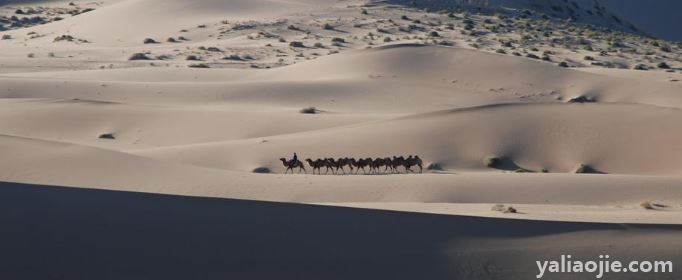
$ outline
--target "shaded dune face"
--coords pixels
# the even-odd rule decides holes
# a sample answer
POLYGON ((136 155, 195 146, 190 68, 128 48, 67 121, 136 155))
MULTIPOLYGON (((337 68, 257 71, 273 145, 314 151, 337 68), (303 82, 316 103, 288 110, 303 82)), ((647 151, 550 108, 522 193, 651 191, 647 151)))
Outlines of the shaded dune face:
POLYGON ((135 278, 185 279, 189 277, 218 278, 232 277, 273 278, 375 279, 388 276, 394 279, 410 279, 426 276, 430 279, 450 279, 475 275, 488 279, 525 277, 537 273, 534 258, 554 258, 559 254, 572 254, 577 257, 592 257, 599 254, 623 255, 645 259, 658 258, 680 261, 675 249, 681 240, 675 236, 680 226, 609 225, 601 224, 528 221, 435 215, 250 201, 186 197, 3 183, 0 189, 0 222, 10 226, 3 229, 1 261, 6 265, 0 275, 10 278, 49 278, 57 275, 71 279, 88 279, 100 276, 106 271, 104 279, 135 278), (497 252, 492 257, 487 253, 492 249, 497 252), (560 248, 546 244, 561 244, 560 248))
MULTIPOLYGON (((64 8, 87 12, 29 27, 15 26, 1 34, 0 50, 0 279, 532 279, 538 272, 535 262, 568 254, 589 260, 605 253, 622 260, 680 260, 682 201, 682 95, 680 46, 670 42, 583 26, 583 22, 611 26, 616 21, 609 10, 602 16, 582 16, 576 21, 543 19, 539 12, 533 15, 439 12, 438 4, 462 1, 417 1, 418 7, 395 6, 409 1, 317 0, 108 0, 84 3, 11 1, 16 6, 52 5, 48 13, 64 8), (424 172, 361 170, 312 170, 326 158, 388 158, 413 155, 423 160, 424 172), (283 174, 295 152, 306 168, 283 174)), ((568 17, 574 2, 585 15, 593 0, 560 1, 493 0, 479 1, 568 17)), ((0 6, 3 28, 22 20, 3 17, 17 12, 0 6)), ((677 279, 678 274, 650 274, 650 279, 677 279)), ((641 279, 641 274, 622 275, 613 279, 641 279)), ((576 279, 571 273, 546 279, 576 279)))
POLYGON ((528 10, 558 18, 571 19, 581 23, 590 24, 627 32, 652 35, 658 38, 675 41, 680 39, 680 35, 673 28, 680 23, 672 13, 682 7, 677 0, 661 0, 649 3, 636 0, 603 0, 599 1, 587 0, 574 0, 570 1, 554 0, 427 0, 421 1, 399 0, 390 0, 389 3, 410 6, 414 3, 419 7, 437 10, 455 7, 469 7, 473 9, 481 8, 486 9, 516 9, 520 11, 528 10))

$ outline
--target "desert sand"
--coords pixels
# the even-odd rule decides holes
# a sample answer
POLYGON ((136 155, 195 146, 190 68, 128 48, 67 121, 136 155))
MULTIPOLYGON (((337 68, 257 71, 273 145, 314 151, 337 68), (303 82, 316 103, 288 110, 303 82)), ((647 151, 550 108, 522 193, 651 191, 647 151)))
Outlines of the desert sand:
MULTIPOLYGON (((45 18, 39 22, 5 25, 0 44, 0 256, 0 278, 15 279, 272 279, 536 279, 535 261, 569 254, 591 258, 604 253, 629 259, 671 260, 682 265, 682 83, 682 48, 677 44, 630 33, 611 33, 564 21, 536 20, 467 11, 435 12, 400 5, 402 1, 318 0, 266 1, 109 0, 105 1, 20 1, 0 2, 0 16, 13 23, 9 16, 31 8, 45 18), (302 158, 420 156, 424 161, 423 173, 325 173, 286 174, 280 159, 296 152, 302 158), (529 30, 518 32, 519 25, 541 25, 554 34, 529 30), (517 214, 493 210, 501 206, 516 208, 517 214), (497 158, 501 163, 487 167, 485 159, 497 158), (307 107, 316 107, 315 114, 300 113, 307 107), (268 173, 253 172, 267 167, 268 173)), ((677 274, 652 274, 646 279, 675 279, 677 274)), ((642 279, 640 274, 619 274, 610 279, 642 279)), ((545 279, 576 279, 569 275, 556 275, 545 279)))

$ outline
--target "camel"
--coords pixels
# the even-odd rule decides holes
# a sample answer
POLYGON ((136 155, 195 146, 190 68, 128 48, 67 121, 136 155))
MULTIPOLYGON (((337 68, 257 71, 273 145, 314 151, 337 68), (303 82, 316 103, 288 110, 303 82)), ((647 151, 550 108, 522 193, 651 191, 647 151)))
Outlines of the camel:
POLYGON ((419 173, 422 173, 423 171, 423 162, 421 158, 418 157, 420 156, 415 155, 414 160, 415 158, 415 163, 419 168, 420 169, 419 173))
POLYGON ((411 169, 412 166, 418 166, 420 169, 420 173, 422 173, 423 169, 422 164, 423 164, 421 159, 417 156, 413 156, 411 155, 406 159, 404 160, 403 165, 407 173, 408 172, 413 172, 411 169))
POLYGON ((338 158, 335 163, 334 168, 335 166, 336 173, 338 173, 340 169, 345 175, 345 173, 344 166, 349 165, 352 173, 352 165, 350 165, 350 163, 349 158, 345 157, 347 158, 338 158))
POLYGON ((391 158, 387 157, 383 159, 384 165, 385 166, 384 173, 388 172, 389 169, 392 169, 392 163, 391 158))
POLYGON ((403 164, 405 160, 403 156, 398 157, 394 156, 391 162, 391 166, 393 170, 394 174, 395 173, 399 172, 398 168, 399 166, 403 166, 403 164))
POLYGON ((327 164, 328 162, 327 160, 317 159, 314 161, 309 158, 305 160, 313 169, 313 174, 315 174, 315 170, 318 170, 318 174, 321 174, 321 168, 323 167, 327 167, 327 173, 329 169, 329 168, 327 164))
POLYGON ((356 164, 356 167, 359 173, 359 169, 362 169, 364 174, 367 174, 367 169, 366 171, 365 167, 369 167, 370 171, 371 171, 372 158, 367 158, 365 159, 359 159, 356 164))
POLYGON ((351 171, 352 174, 353 172, 353 168, 356 167, 356 172, 359 170, 357 169, 358 163, 356 159, 354 158, 349 158, 348 161, 347 161, 351 171))
POLYGON ((371 168, 375 174, 381 173, 380 172, 380 168, 383 167, 387 167, 384 169, 384 173, 385 173, 390 163, 390 158, 387 162, 385 158, 375 158, 371 163, 371 168))
POLYGON ((331 170, 333 174, 336 174, 336 170, 334 168, 336 167, 337 163, 333 158, 328 158, 324 160, 324 165, 327 169, 325 174, 326 174, 331 170))
POLYGON ((294 161, 293 159, 290 161, 288 161, 284 158, 280 158, 280 159, 285 167, 286 167, 285 174, 287 174, 287 173, 290 169, 293 175, 294 171, 294 168, 299 168, 299 172, 300 174, 301 170, 305 173, 307 173, 307 172, 302 162, 299 160, 294 161))
MULTIPOLYGON (((325 175, 331 170, 333 174, 339 174, 340 169, 346 175, 345 166, 348 166, 351 174, 358 174, 361 169, 364 174, 376 174, 387 173, 390 169, 392 173, 401 173, 398 168, 402 166, 405 170, 405 173, 416 172, 411 169, 415 166, 419 168, 419 173, 423 172, 423 160, 417 156, 410 155, 406 158, 402 156, 370 158, 364 158, 358 159, 345 157, 336 159, 332 158, 326 158, 313 160, 309 158, 305 160, 308 164, 313 169, 312 173, 315 174, 315 169, 321 176, 321 168, 326 168, 325 175), (383 172, 380 168, 384 167, 383 172)), ((297 160, 292 160, 288 161, 284 158, 281 158, 282 163, 287 169, 285 172, 286 175, 290 169, 294 174, 294 169, 298 167, 300 172, 307 172, 302 162, 297 160)))

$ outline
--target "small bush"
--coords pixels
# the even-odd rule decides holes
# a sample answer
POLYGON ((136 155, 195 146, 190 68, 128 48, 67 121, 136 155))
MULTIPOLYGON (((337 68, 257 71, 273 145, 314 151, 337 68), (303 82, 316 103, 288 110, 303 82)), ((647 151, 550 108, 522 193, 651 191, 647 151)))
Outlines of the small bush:
POLYGON ((584 60, 589 61, 593 61, 595 60, 594 57, 590 56, 586 56, 585 55, 584 60))
POLYGON ((98 136, 99 139, 114 140, 115 140, 115 137, 113 133, 104 133, 106 134, 102 134, 98 136))
POLYGON ((134 54, 130 56, 128 60, 148 60, 150 59, 146 54, 142 53, 134 53, 134 54))
POLYGON ((507 52, 503 49, 498 49, 497 48, 496 53, 503 54, 507 54, 507 52))
POLYGON ((289 46, 295 48, 304 48, 305 46, 302 42, 298 41, 294 41, 290 42, 289 46))
POLYGON ((63 35, 59 36, 56 36, 58 37, 54 38, 53 42, 66 41, 73 41, 75 38, 73 36, 69 35, 63 35))
POLYGON ((233 54, 228 56, 223 57, 224 60, 236 60, 238 61, 243 60, 239 55, 233 54))
POLYGON ((557 65, 560 67, 566 68, 570 67, 568 63, 564 61, 561 62, 557 65))
POLYGON ((210 66, 204 63, 199 63, 197 64, 191 64, 187 67, 194 68, 210 68, 210 66))
POLYGON ((526 57, 534 59, 540 59, 540 57, 534 54, 530 54, 530 53, 526 55, 526 57))
POLYGON ((315 114, 319 113, 319 110, 315 107, 308 107, 300 110, 300 113, 305 114, 315 114))
POLYGON ((488 156, 484 161, 485 166, 491 168, 499 167, 500 166, 502 162, 501 158, 494 156, 488 156))
POLYGON ((344 43, 346 42, 345 39, 337 37, 335 37, 331 39, 331 42, 336 43, 344 43))
POLYGON ((315 48, 323 48, 324 46, 322 43, 318 42, 317 41, 314 45, 315 48))
POLYGON ((591 103, 596 102, 596 101, 595 97, 591 96, 588 96, 583 95, 575 97, 574 97, 568 100, 567 103, 591 103))
POLYGON ((186 60, 191 61, 197 61, 201 59, 195 55, 188 55, 186 58, 186 60))
POLYGON ((440 34, 439 33, 435 31, 431 31, 429 34, 430 37, 440 37, 440 34))
POLYGON ((334 30, 334 27, 331 25, 327 23, 326 23, 323 25, 323 29, 326 30, 334 30))
POLYGON ((638 64, 632 69, 637 70, 639 70, 644 71, 649 70, 649 67, 643 64, 638 64))
POLYGON ((670 67, 667 63, 663 62, 660 62, 657 66, 658 68, 663 69, 670 69, 670 67))
POLYGON ((269 168, 265 167, 258 167, 252 170, 254 171, 251 172, 255 173, 264 174, 271 173, 271 170, 269 168))
POLYGON ((493 211, 501 212, 507 214, 512 213, 518 213, 517 209, 511 206, 506 206, 503 204, 496 204, 490 209, 493 211))
POLYGON ((12 36, 9 34, 4 34, 1 39, 3 40, 7 40, 12 39, 12 36))
POLYGON ((172 37, 168 37, 170 38, 167 38, 166 42, 173 43, 177 42, 178 41, 174 38, 172 37))
POLYGON ((145 38, 143 41, 144 44, 154 44, 158 43, 157 41, 151 38, 145 38))

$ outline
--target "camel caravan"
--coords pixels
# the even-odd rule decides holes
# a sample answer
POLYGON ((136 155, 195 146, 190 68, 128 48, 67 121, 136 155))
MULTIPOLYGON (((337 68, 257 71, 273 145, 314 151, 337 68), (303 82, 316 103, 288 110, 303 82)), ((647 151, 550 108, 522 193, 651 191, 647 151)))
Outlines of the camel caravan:
MULTIPOLYGON (((312 174, 321 174, 323 168, 325 170, 325 174, 329 174, 330 170, 334 174, 358 174, 361 170, 363 174, 385 174, 408 173, 415 172, 412 168, 419 168, 419 173, 423 172, 423 163, 419 156, 414 156, 410 155, 406 158, 403 156, 395 157, 397 156, 373 159, 371 158, 358 159, 345 157, 336 159, 330 158, 317 159, 313 160, 309 158, 304 160, 312 170, 312 174), (348 173, 346 171, 347 167, 348 173)), ((286 168, 285 173, 286 175, 290 170, 293 175, 295 169, 300 173, 307 173, 305 164, 299 160, 297 155, 294 152, 294 156, 290 161, 285 158, 280 158, 280 160, 286 168)))

